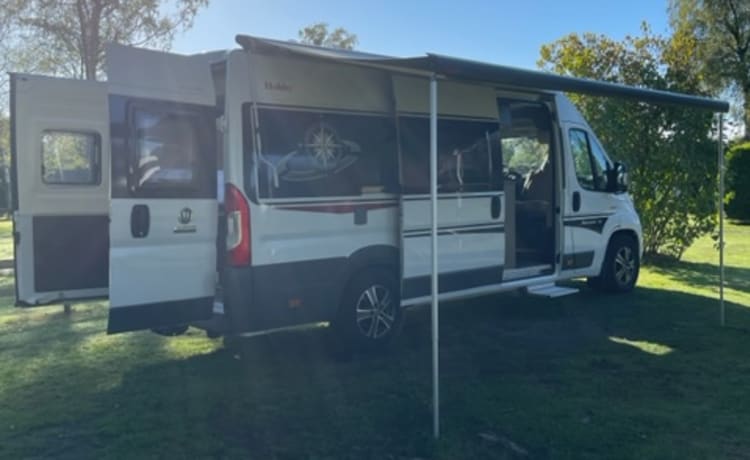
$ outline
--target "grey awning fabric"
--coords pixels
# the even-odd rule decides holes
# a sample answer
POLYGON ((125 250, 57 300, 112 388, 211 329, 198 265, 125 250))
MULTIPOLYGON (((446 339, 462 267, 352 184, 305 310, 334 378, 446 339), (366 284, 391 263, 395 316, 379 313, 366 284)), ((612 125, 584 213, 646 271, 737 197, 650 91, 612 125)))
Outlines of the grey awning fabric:
POLYGON ((656 104, 676 105, 720 112, 729 112, 729 103, 722 100, 680 93, 636 87, 588 79, 565 76, 542 72, 434 54, 427 54, 421 57, 399 58, 362 52, 321 47, 243 35, 237 35, 236 40, 239 45, 246 49, 264 53, 290 53, 314 58, 338 61, 361 65, 379 66, 406 72, 429 74, 434 73, 441 77, 453 80, 462 80, 529 90, 546 91, 559 91, 599 96, 625 98, 656 104))

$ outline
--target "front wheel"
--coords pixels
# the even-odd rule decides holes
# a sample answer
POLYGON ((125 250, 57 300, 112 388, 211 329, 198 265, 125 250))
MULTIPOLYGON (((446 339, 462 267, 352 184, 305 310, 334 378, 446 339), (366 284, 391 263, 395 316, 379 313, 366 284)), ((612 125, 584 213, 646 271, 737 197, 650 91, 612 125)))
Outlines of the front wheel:
POLYGON ((332 324, 333 331, 338 343, 350 350, 357 350, 376 351, 387 345, 400 331, 403 321, 403 316, 400 303, 399 286, 394 276, 387 270, 383 268, 368 269, 355 276, 347 286, 337 315, 332 324))
POLYGON ((602 267, 601 274, 591 284, 605 291, 617 293, 627 292, 631 291, 634 287, 638 278, 640 265, 640 257, 637 242, 630 236, 623 234, 617 234, 611 240, 602 267))

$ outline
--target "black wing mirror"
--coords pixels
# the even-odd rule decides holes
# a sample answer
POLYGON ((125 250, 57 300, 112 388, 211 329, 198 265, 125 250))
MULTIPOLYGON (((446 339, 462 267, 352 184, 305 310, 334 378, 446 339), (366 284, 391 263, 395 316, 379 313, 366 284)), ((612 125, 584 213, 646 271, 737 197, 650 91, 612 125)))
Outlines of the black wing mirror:
POLYGON ((607 191, 611 193, 623 193, 628 191, 628 175, 627 168, 623 163, 615 162, 613 166, 607 170, 607 191))

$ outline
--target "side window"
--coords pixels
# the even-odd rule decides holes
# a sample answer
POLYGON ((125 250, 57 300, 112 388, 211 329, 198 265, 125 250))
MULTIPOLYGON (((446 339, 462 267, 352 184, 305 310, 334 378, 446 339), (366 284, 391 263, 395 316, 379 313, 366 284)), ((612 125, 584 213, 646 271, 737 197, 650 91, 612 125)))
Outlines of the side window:
POLYGON ((394 192, 397 184, 396 141, 395 123, 391 117, 375 115, 361 115, 261 108, 258 112, 260 139, 258 174, 260 197, 266 198, 357 196, 369 193, 394 192))
POLYGON ((592 137, 590 140, 590 144, 592 156, 592 162, 595 182, 596 184, 597 190, 606 190, 607 181, 606 172, 609 167, 609 163, 603 150, 596 140, 592 137))
POLYGON ((588 190, 601 191, 606 190, 606 172, 608 163, 602 149, 594 140, 589 138, 588 134, 584 131, 579 129, 571 129, 569 132, 570 148, 578 181, 581 187, 588 190))
POLYGON ((96 133, 91 133, 51 130, 47 130, 42 133, 41 143, 42 149, 42 179, 45 184, 70 185, 95 185, 100 183, 100 163, 101 137, 96 133))
POLYGON ((582 188, 590 190, 596 190, 594 176, 592 169, 589 150, 588 137, 584 131, 576 129, 569 130, 570 149, 578 182, 582 188))
MULTIPOLYGON (((497 143, 498 126, 496 122, 463 120, 440 118, 438 122, 438 191, 444 193, 488 191, 499 188, 499 173, 501 162, 498 157, 500 151, 492 145, 497 143)), ((429 119, 424 117, 399 117, 399 132, 402 157, 402 178, 404 193, 429 193, 429 119)))
POLYGON ((156 188, 175 185, 180 186, 190 185, 194 179, 194 166, 197 160, 199 148, 198 134, 195 117, 185 114, 140 110, 136 110, 134 114, 135 142, 135 187, 140 188, 156 188))

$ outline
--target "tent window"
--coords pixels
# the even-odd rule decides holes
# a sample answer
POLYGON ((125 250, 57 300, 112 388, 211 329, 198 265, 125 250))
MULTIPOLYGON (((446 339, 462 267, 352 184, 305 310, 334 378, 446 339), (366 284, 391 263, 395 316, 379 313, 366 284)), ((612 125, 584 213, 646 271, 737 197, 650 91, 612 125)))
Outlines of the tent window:
POLYGON ((56 130, 47 130, 42 133, 41 143, 42 149, 42 179, 45 184, 90 185, 99 185, 101 175, 99 162, 101 146, 101 139, 99 134, 56 130))

